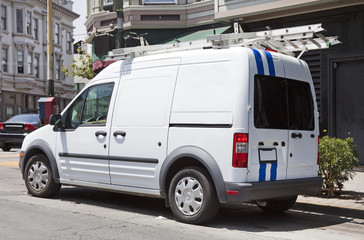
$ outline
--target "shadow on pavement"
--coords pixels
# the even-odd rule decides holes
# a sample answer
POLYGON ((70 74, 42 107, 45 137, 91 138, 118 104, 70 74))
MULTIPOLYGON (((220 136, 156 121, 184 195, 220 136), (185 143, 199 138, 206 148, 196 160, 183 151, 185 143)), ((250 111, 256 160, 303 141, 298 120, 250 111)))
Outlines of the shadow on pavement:
MULTIPOLYGON (((255 232, 278 231, 293 231, 319 228, 336 225, 348 222, 353 222, 359 224, 363 227, 363 223, 359 223, 353 219, 364 219, 364 211, 360 210, 340 208, 306 203, 296 203, 293 209, 281 214, 266 214, 253 204, 243 204, 238 207, 222 207, 216 218, 211 222, 205 225, 205 227, 220 228, 235 230, 255 232)), ((165 207, 164 199, 157 199, 145 197, 134 196, 75 187, 63 187, 59 193, 54 197, 56 199, 73 202, 77 204, 88 204, 117 210, 121 210, 158 217, 161 216, 171 220, 175 220, 169 208, 165 207)))

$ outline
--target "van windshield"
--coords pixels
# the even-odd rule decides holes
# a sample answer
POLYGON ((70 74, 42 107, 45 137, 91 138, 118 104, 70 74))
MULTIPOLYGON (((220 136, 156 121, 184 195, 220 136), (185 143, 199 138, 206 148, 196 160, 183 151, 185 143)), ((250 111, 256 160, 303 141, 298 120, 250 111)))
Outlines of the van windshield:
POLYGON ((257 75, 256 74, 254 82, 254 123, 256 128, 273 129, 307 130, 314 130, 314 107, 310 84, 309 83, 295 80, 271 76, 257 75))

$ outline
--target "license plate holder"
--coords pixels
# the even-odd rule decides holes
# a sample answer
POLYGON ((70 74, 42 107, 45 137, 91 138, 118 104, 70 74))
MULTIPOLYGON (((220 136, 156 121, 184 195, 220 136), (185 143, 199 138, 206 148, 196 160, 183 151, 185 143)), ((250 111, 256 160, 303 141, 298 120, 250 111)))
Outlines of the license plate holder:
POLYGON ((262 163, 277 163, 277 150, 274 148, 260 148, 259 150, 258 148, 259 158, 259 162, 262 163))

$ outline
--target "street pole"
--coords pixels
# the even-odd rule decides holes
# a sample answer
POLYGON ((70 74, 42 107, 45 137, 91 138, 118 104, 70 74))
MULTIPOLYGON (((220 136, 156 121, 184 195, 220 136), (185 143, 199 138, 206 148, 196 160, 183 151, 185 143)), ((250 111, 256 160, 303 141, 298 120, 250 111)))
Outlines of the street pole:
POLYGON ((47 72, 48 92, 48 97, 54 97, 54 56, 53 51, 54 53, 53 38, 53 31, 52 10, 52 0, 47 0, 47 72))
POLYGON ((117 14, 117 42, 116 40, 117 45, 116 48, 122 48, 124 47, 124 43, 123 34, 124 33, 123 24, 124 13, 123 12, 123 4, 124 0, 113 0, 115 1, 114 6, 114 10, 117 14))

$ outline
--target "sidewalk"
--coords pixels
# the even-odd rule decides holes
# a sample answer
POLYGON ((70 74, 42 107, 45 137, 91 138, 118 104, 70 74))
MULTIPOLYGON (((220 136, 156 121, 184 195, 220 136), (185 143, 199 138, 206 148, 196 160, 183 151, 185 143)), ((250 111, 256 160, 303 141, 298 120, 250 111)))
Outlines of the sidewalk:
POLYGON ((360 167, 354 170, 356 174, 353 179, 348 181, 344 183, 343 194, 339 196, 336 196, 332 198, 308 197, 304 196, 299 196, 297 202, 321 205, 334 207, 345 208, 360 210, 364 210, 364 167, 360 167))

